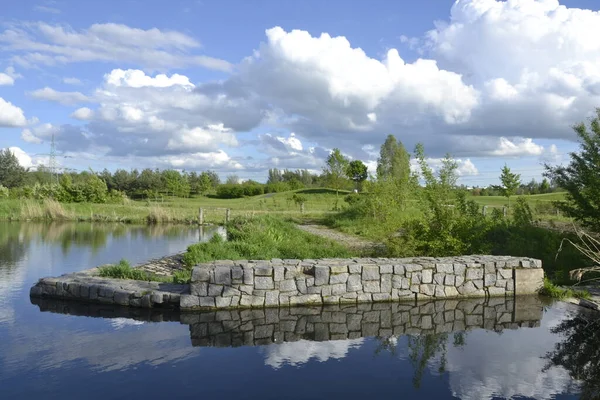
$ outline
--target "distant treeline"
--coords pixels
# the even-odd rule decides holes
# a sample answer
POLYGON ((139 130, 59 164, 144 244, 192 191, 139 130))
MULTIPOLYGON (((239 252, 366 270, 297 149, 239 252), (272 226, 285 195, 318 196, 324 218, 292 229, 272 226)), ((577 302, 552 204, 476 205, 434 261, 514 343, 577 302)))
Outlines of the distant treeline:
POLYGON ((113 172, 106 169, 100 172, 89 171, 77 172, 65 172, 53 175, 48 168, 41 166, 36 169, 27 169, 19 165, 17 158, 8 149, 0 152, 0 197, 41 199, 52 198, 62 202, 92 202, 96 203, 119 202, 125 198, 136 199, 157 199, 165 196, 186 197, 201 195, 223 198, 238 198, 263 194, 293 190, 309 187, 318 187, 326 183, 322 176, 304 170, 270 169, 267 184, 249 180, 242 182, 237 175, 229 175, 223 183, 215 171, 193 172, 182 172, 171 169, 161 170, 157 169, 131 170, 119 169, 113 172))

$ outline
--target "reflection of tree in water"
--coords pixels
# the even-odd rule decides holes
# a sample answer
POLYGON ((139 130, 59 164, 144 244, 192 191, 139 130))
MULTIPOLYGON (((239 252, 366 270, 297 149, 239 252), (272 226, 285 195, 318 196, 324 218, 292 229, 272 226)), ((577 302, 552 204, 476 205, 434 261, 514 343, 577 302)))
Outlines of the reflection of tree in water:
POLYGON ((20 238, 20 224, 16 224, 8 222, 0 224, 0 265, 3 266, 11 267, 25 256, 26 252, 27 243, 24 238, 20 238))
POLYGON ((564 320, 557 326, 551 329, 552 333, 563 335, 564 340, 556 344, 554 350, 546 355, 549 362, 545 369, 555 366, 561 366, 567 370, 573 378, 582 382, 580 399, 600 399, 600 317, 597 313, 581 312, 573 318, 564 320))
MULTIPOLYGON (((423 374, 429 363, 439 355, 439 364, 438 371, 440 374, 446 372, 446 362, 447 346, 451 334, 445 333, 439 334, 415 335, 407 335, 409 354, 409 358, 414 370, 413 385, 416 389, 420 387, 423 374)), ((378 337, 379 345, 375 351, 377 355, 384 350, 389 352, 394 355, 396 354, 397 338, 393 336, 388 337, 378 337)), ((465 344, 465 332, 456 332, 452 334, 453 341, 452 345, 455 347, 463 347, 465 344)))

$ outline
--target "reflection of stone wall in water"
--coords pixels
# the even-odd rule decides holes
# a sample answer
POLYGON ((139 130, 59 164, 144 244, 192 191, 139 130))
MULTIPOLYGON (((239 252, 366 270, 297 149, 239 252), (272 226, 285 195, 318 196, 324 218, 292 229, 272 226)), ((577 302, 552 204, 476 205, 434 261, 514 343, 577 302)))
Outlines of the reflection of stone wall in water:
POLYGON ((538 326, 542 317, 542 304, 539 298, 534 296, 519 296, 509 299, 503 298, 452 300, 442 300, 413 303, 387 303, 301 307, 208 311, 193 313, 180 313, 175 310, 148 310, 68 302, 44 299, 31 299, 43 311, 109 318, 119 318, 126 317, 140 320, 163 321, 179 321, 189 326, 193 346, 215 346, 220 347, 265 345, 273 343, 292 342, 300 340, 320 341, 354 339, 365 337, 388 337, 393 335, 416 334, 424 335, 455 332, 473 329, 503 330, 538 326))

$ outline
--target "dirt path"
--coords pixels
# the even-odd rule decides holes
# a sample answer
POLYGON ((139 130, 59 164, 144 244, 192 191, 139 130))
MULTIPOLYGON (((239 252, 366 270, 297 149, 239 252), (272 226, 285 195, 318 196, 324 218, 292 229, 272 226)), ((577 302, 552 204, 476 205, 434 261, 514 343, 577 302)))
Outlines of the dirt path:
POLYGON ((384 244, 370 241, 351 235, 340 232, 321 225, 311 224, 300 224, 296 226, 302 230, 312 234, 333 240, 351 249, 369 253, 381 253, 384 249, 384 244))

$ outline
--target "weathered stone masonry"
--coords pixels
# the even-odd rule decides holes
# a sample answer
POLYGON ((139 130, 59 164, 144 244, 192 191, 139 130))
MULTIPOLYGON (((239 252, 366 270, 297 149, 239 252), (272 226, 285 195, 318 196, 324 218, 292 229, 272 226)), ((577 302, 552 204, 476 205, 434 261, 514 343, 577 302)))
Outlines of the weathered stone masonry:
POLYGON ((370 259, 271 260, 267 261, 217 261, 196 266, 193 271, 189 294, 181 295, 180 309, 211 309, 269 307, 326 304, 341 304, 446 298, 510 296, 536 293, 543 283, 543 273, 540 260, 503 256, 465 256, 448 258, 434 258, 428 257, 397 259, 378 258, 370 259))
POLYGON ((517 294, 535 294, 543 284, 543 273, 540 260, 503 256, 464 256, 447 258, 435 258, 427 257, 398 259, 380 258, 329 259, 309 260, 218 261, 193 267, 191 285, 178 285, 162 283, 112 279, 99 277, 97 268, 52 278, 41 278, 30 290, 31 297, 71 299, 94 303, 111 304, 142 308, 171 307, 184 310, 205 309, 251 308, 309 305, 361 303, 436 299, 443 298, 513 296, 517 294))

